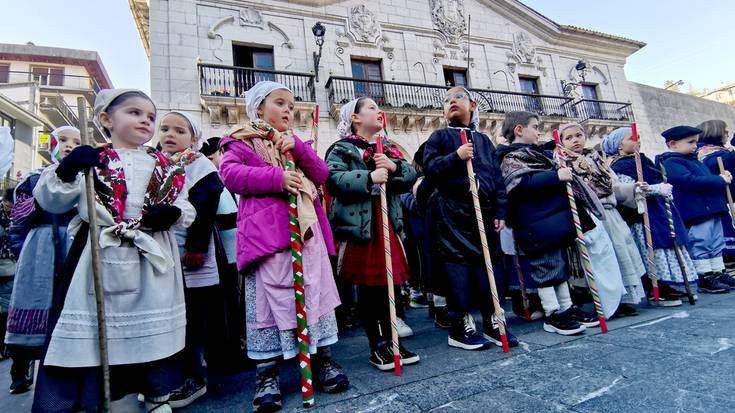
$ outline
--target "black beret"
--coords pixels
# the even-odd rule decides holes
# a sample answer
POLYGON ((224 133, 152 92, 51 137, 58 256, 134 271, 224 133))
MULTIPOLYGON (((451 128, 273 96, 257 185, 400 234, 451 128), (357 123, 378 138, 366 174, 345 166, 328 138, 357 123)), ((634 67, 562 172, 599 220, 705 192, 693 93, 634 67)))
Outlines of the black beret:
POLYGON ((700 129, 688 126, 675 126, 665 131, 661 134, 667 142, 679 140, 691 137, 703 133, 700 129))

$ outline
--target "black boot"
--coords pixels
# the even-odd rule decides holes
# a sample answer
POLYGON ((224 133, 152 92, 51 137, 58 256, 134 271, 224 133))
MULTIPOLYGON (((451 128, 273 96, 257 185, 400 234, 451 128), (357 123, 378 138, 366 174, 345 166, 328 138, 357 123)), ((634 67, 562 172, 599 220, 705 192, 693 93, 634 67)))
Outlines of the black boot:
POLYGON ((24 358, 14 358, 10 373, 11 375, 10 394, 21 394, 27 392, 33 384, 33 360, 28 360, 24 358))
POLYGON ((348 389, 350 384, 347 376, 343 371, 341 366, 332 359, 330 346, 319 347, 315 359, 316 375, 317 383, 324 392, 329 393, 340 393, 348 389))

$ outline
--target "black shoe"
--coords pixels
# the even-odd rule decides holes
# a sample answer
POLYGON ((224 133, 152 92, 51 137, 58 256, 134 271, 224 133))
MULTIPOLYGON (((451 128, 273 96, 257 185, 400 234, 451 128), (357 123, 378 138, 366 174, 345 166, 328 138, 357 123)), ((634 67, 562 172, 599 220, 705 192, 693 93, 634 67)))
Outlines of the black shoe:
POLYGON ((9 388, 10 394, 16 395, 24 393, 30 390, 30 388, 33 384, 33 361, 23 362, 13 361, 11 368, 11 383, 9 388))
POLYGON ((724 271, 721 271, 717 277, 717 280, 721 283, 728 286, 731 289, 735 288, 735 277, 732 275, 724 271))
POLYGON ((266 413, 275 412, 281 410, 282 399, 278 376, 278 368, 275 362, 257 365, 255 392, 253 402, 253 412, 266 413))
POLYGON ((175 409, 182 408, 187 406, 207 392, 207 388, 205 383, 197 383, 197 381, 193 379, 186 379, 182 386, 172 392, 168 401, 170 406, 175 409))
POLYGON ((699 276, 699 281, 698 288, 700 292, 714 294, 721 294, 729 292, 730 288, 729 285, 721 283, 716 274, 710 273, 706 273, 699 276))
MULTIPOLYGON (((491 343, 499 347, 502 347, 502 342, 500 334, 500 330, 496 328, 492 328, 492 324, 488 319, 488 322, 483 321, 483 325, 484 337, 491 343)), ((506 326, 505 332, 507 341, 510 348, 519 347, 519 342, 516 336, 511 333, 506 326)))
POLYGON ((394 355, 392 351, 392 344, 388 343, 383 343, 378 345, 376 349, 371 350, 371 354, 369 359, 369 363, 379 370, 383 371, 387 371, 395 369, 394 359, 394 355))
POLYGON ((483 337, 482 335, 478 334, 471 315, 467 314, 465 316, 453 322, 448 337, 448 345, 450 346, 467 350, 484 350, 490 348, 490 342, 483 337))
POLYGON ((410 365, 418 363, 420 359, 419 355, 408 350, 402 345, 399 345, 399 352, 401 359, 401 365, 410 365))
POLYGON ((434 324, 438 327, 444 329, 449 329, 451 326, 451 322, 448 315, 448 310, 446 306, 440 307, 434 307, 434 324))
POLYGON ((570 315, 573 320, 586 327, 595 327, 599 326, 600 322, 596 315, 590 314, 584 311, 578 306, 574 305, 568 310, 570 315))
POLYGON ((350 384, 347 376, 343 371, 341 366, 330 358, 323 358, 323 357, 318 360, 316 377, 318 381, 318 384, 324 392, 332 394, 339 393, 347 390, 350 384))
POLYGON ((639 313, 636 308, 630 305, 626 304, 620 304, 613 317, 618 317, 635 316, 639 315, 639 313))
POLYGON ((545 331, 567 336, 579 334, 585 331, 587 328, 571 318, 570 311, 567 310, 563 312, 556 311, 545 318, 543 327, 545 331))

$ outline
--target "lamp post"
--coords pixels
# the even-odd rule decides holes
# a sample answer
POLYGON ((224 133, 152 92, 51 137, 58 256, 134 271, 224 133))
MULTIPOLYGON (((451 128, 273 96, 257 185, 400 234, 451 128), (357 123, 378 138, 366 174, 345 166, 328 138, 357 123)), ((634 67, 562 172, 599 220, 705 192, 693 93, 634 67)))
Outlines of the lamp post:
POLYGON ((317 22, 312 28, 312 32, 315 38, 316 45, 320 48, 318 52, 313 52, 314 67, 315 79, 317 83, 319 80, 319 64, 322 54, 322 49, 324 42, 324 37, 326 32, 326 28, 321 22, 317 22))
MULTIPOLYGON (((570 82, 563 80, 561 80, 562 91, 564 96, 568 96, 575 91, 577 87, 581 86, 581 83, 574 82, 570 82)), ((588 71, 586 63, 582 60, 579 60, 575 66, 575 70, 577 71, 578 75, 582 80, 584 82, 588 71)))

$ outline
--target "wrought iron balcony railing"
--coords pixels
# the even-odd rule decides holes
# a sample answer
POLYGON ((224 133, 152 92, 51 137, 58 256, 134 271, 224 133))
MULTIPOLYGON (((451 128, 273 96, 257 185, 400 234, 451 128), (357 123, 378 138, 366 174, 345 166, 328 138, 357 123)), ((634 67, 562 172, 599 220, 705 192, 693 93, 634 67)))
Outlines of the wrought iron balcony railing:
POLYGON ((580 121, 595 120, 630 122, 634 121, 634 117, 631 104, 623 102, 606 101, 586 99, 582 99, 575 102, 571 105, 575 115, 580 121))
POLYGON ((287 86, 293 91, 296 101, 316 102, 314 75, 306 73, 269 70, 233 66, 206 64, 199 64, 200 92, 202 96, 217 96, 244 97, 246 91, 259 81, 270 80, 279 82, 287 86))
MULTIPOLYGON (((326 84, 330 104, 343 104, 356 97, 365 96, 370 97, 383 107, 425 109, 431 109, 442 110, 444 95, 449 87, 413 83, 372 80, 365 80, 334 76, 329 78, 326 84)), ((542 116, 574 117, 571 106, 573 98, 547 95, 536 95, 512 92, 477 89, 469 89, 478 103, 480 111, 488 113, 504 113, 523 110, 534 112, 542 116)))

